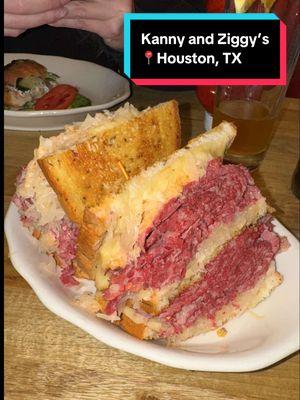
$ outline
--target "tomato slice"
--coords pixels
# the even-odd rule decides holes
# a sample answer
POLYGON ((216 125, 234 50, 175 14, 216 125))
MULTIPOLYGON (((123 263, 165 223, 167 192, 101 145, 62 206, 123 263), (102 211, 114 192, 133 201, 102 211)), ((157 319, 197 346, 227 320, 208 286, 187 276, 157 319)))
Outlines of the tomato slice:
POLYGON ((65 84, 60 84, 51 89, 50 91, 37 100, 34 109, 37 110, 52 110, 67 109, 73 101, 77 95, 78 91, 75 87, 65 84))

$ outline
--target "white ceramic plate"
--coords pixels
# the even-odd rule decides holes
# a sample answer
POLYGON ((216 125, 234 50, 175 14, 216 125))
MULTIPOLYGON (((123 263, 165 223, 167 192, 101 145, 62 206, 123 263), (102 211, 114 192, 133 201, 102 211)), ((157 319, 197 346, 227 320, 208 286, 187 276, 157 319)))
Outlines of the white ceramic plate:
POLYGON ((240 372, 256 370, 269 366, 291 354, 299 349, 299 241, 276 220, 276 230, 279 234, 287 236, 291 246, 287 252, 278 255, 277 260, 278 269, 284 278, 284 282, 263 302, 252 311, 248 312, 225 325, 228 333, 224 338, 217 337, 216 332, 200 335, 185 342, 174 348, 166 347, 162 342, 147 342, 136 339, 110 323, 88 314, 72 304, 72 299, 76 294, 94 286, 90 281, 82 280, 81 285, 75 289, 68 289, 61 284, 56 273, 46 271, 41 264, 49 261, 49 257, 38 253, 36 241, 20 223, 16 207, 11 204, 5 220, 5 231, 9 246, 10 258, 15 268, 31 286, 39 298, 48 309, 77 326, 108 345, 169 366, 191 370, 233 372, 240 372))
POLYGON ((5 129, 33 131, 46 131, 63 129, 66 124, 70 124, 74 122, 83 121, 87 113, 93 114, 97 111, 110 108, 124 100, 130 96, 130 87, 129 83, 126 79, 110 69, 86 61, 69 59, 62 57, 20 53, 6 53, 4 56, 4 65, 5 65, 16 59, 32 59, 45 66, 51 72, 55 73, 60 76, 59 82, 72 85, 78 88, 80 93, 91 99, 92 105, 87 107, 66 110, 40 111, 16 111, 4 110, 4 121, 5 129))

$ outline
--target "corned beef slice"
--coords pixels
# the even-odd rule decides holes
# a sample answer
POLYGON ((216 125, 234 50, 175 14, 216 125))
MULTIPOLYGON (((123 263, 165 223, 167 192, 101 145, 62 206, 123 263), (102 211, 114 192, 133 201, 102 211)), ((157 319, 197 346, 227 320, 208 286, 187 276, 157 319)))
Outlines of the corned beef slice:
POLYGON ((281 240, 279 236, 273 232, 273 227, 269 217, 264 217, 258 225, 247 228, 237 237, 226 244, 221 252, 210 262, 206 266, 205 273, 201 280, 192 285, 178 296, 171 302, 169 307, 160 314, 160 318, 169 324, 170 328, 160 334, 165 337, 180 333, 186 328, 191 326, 200 318, 207 318, 213 320, 217 312, 224 306, 235 300, 238 295, 254 287, 257 283, 266 273, 271 262, 280 249, 281 245, 281 240))
POLYGON ((123 269, 115 270, 110 272, 110 279, 111 285, 104 293, 104 298, 109 301, 105 311, 109 314, 115 311, 123 296, 129 292, 136 292, 142 289, 151 288, 159 289, 168 284, 182 280, 185 275, 187 266, 196 253, 200 243, 209 236, 215 227, 222 223, 227 223, 231 222, 235 214, 261 198, 260 193, 247 169, 241 166, 229 165, 222 165, 221 160, 213 160, 208 163, 205 176, 198 181, 189 183, 184 189, 180 197, 172 199, 169 203, 165 205, 144 237, 139 239, 143 242, 143 251, 135 262, 129 264, 123 269))
POLYGON ((75 271, 73 267, 72 268, 72 263, 76 255, 77 243, 77 239, 79 232, 78 227, 66 217, 62 218, 57 225, 50 230, 54 237, 57 244, 57 248, 56 257, 58 258, 60 266, 62 270, 60 278, 63 284, 67 286, 76 285, 79 283, 73 276, 75 271))
POLYGON ((66 217, 62 218, 58 224, 50 228, 50 230, 54 237, 57 244, 57 255, 60 261, 60 265, 62 268, 66 268, 70 266, 72 262, 76 255, 76 244, 78 233, 78 227, 66 217))

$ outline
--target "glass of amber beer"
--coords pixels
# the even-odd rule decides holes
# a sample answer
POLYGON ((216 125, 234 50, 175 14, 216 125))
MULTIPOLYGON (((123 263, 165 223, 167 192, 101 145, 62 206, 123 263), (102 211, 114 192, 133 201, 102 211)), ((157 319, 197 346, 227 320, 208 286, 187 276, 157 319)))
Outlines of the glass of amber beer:
POLYGON ((256 168, 263 159, 272 139, 274 130, 274 125, 278 115, 279 105, 284 94, 282 87, 277 87, 269 88, 257 86, 222 86, 217 89, 213 122, 214 127, 224 120, 232 122, 237 126, 237 135, 232 145, 226 154, 225 159, 233 163, 240 163, 250 168, 256 168))
MULTIPOLYGON (((240 163, 252 169, 258 167, 260 163, 263 159, 272 139, 274 132, 274 128, 278 119, 280 108, 289 84, 285 86, 222 86, 217 88, 215 100, 215 105, 213 119, 213 127, 225 120, 232 122, 237 126, 237 135, 232 145, 225 156, 226 160, 233 163, 240 163)), ((300 41, 299 10, 300 1, 290 0, 277 0, 267 1, 257 0, 252 3, 251 8, 246 10, 239 10, 239 12, 266 12, 270 11, 275 13, 284 21, 287 26, 287 67, 288 73, 287 82, 289 82, 295 67, 299 54, 300 41), (269 8, 265 9, 265 4, 269 4, 269 8)), ((235 12, 235 4, 234 0, 227 0, 227 5, 226 12, 235 12)))

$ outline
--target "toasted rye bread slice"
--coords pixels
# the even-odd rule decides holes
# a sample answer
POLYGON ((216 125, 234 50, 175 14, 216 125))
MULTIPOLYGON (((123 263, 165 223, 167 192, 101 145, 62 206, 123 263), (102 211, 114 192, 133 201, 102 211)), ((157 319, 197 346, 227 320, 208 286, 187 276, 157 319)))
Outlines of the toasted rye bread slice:
MULTIPOLYGON (((242 314, 248 310, 255 307, 263 300, 268 297, 275 288, 280 285, 283 279, 280 273, 275 270, 275 262, 272 261, 267 272, 258 282, 255 287, 239 295, 234 302, 224 306, 217 314, 215 320, 204 318, 199 318, 192 327, 186 328, 181 334, 167 339, 169 343, 185 340, 200 333, 204 333, 222 326, 231 319, 242 314)), ((140 339, 154 339, 159 338, 159 331, 162 325, 158 318, 143 321, 143 317, 136 315, 131 307, 126 307, 118 324, 123 330, 140 339)))
POLYGON ((172 100, 145 111, 137 116, 119 124, 112 128, 102 131, 98 135, 95 127, 95 135, 85 141, 74 146, 70 149, 56 153, 38 160, 39 165, 48 181, 56 193, 63 208, 70 219, 78 224, 82 222, 84 208, 93 206, 99 203, 101 198, 107 194, 117 192, 128 178, 135 175, 155 162, 166 157, 178 148, 180 141, 180 121, 177 101, 172 100))

